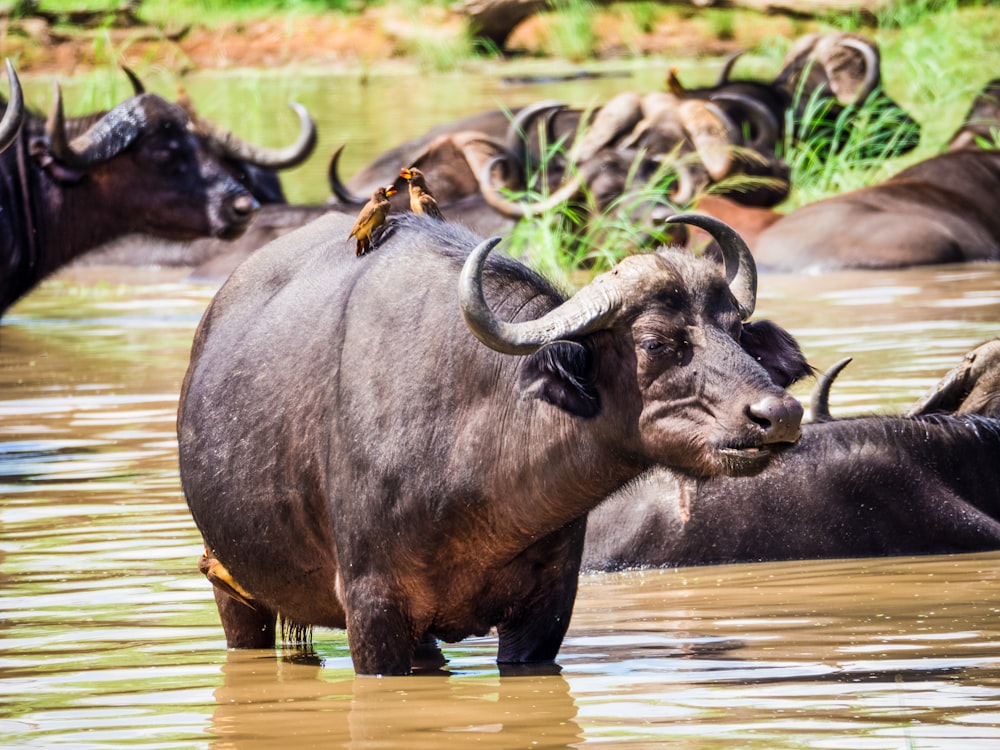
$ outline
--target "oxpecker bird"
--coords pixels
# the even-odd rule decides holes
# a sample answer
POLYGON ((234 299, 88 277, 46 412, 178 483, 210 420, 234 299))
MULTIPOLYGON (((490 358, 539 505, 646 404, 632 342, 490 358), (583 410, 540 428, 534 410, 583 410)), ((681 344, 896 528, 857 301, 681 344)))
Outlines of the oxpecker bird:
POLYGON ((409 184, 409 197, 411 210, 415 213, 425 215, 443 221, 443 217, 436 201, 427 186, 425 177, 419 169, 412 167, 401 169, 400 176, 407 180, 409 184))
POLYGON ((254 610, 253 597, 247 592, 234 580, 229 572, 222 563, 218 561, 206 546, 205 552, 199 562, 199 569, 214 586, 235 600, 254 610))
POLYGON ((361 256, 374 249, 372 235, 375 230, 385 224, 390 208, 389 197, 397 192, 394 186, 377 188, 369 201, 362 209, 348 236, 356 238, 356 255, 361 256))

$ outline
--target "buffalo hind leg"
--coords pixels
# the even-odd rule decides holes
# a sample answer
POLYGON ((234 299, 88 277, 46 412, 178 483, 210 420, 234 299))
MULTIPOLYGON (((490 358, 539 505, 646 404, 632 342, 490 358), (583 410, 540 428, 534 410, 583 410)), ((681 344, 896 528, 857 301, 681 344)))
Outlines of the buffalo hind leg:
POLYGON ((214 596, 225 633, 228 647, 238 649, 275 649, 277 615, 255 601, 253 609, 217 588, 213 587, 214 596))

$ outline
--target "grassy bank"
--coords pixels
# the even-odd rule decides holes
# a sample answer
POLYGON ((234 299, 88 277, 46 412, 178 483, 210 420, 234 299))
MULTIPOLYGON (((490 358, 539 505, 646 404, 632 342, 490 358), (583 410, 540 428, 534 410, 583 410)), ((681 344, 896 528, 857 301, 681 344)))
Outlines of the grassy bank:
MULTIPOLYGON (((109 101, 94 101, 94 108, 110 106, 122 92, 118 64, 126 63, 140 71, 154 67, 182 78, 186 71, 208 68, 292 68, 305 65, 368 68, 404 62, 432 75, 458 70, 569 69, 581 63, 643 59, 666 67, 701 57, 716 59, 739 48, 748 50, 737 67, 737 76, 771 77, 794 38, 811 31, 858 30, 874 38, 881 47, 884 89, 923 126, 920 147, 905 156, 891 159, 865 156, 850 143, 836 156, 821 162, 812 157, 824 144, 788 145, 785 155, 792 166, 793 193, 782 210, 883 179, 909 164, 939 152, 957 125, 975 94, 1000 70, 1000 8, 991 3, 950 0, 909 0, 899 2, 870 28, 850 16, 807 20, 757 14, 750 11, 687 8, 648 2, 621 3, 601 8, 580 0, 557 0, 556 10, 528 20, 512 34, 506 56, 476 42, 461 19, 449 12, 450 0, 368 3, 349 0, 145 0, 139 12, 147 27, 117 29, 107 25, 87 29, 56 24, 46 30, 16 31, 16 22, 8 24, 0 44, 23 71, 48 71, 67 76, 96 68, 95 88, 109 101)), ((600 268, 615 260, 604 248, 630 246, 636 230, 616 221, 587 228, 570 243, 565 229, 579 224, 579 217, 548 216, 521 227, 525 245, 550 248, 545 263, 566 268, 588 265, 600 268)), ((40 7, 55 11, 80 7, 82 0, 45 0, 40 7)), ((687 85, 707 84, 714 73, 706 66, 700 80, 697 71, 684 70, 687 85)), ((117 6, 118 1, 88 3, 91 8, 117 6)))

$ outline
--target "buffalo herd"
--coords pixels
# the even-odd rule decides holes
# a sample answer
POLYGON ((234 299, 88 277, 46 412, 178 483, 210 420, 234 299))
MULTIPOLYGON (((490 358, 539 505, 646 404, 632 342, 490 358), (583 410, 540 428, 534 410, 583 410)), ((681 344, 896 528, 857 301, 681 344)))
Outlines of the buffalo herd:
POLYGON ((180 397, 177 425, 181 485, 206 549, 201 567, 209 576, 229 647, 274 648, 280 622, 291 637, 318 627, 345 628, 355 669, 361 674, 405 674, 441 658, 436 644, 496 631, 501 670, 553 662, 567 630, 581 572, 736 562, 1000 550, 1000 338, 977 347, 906 414, 837 418, 827 406, 836 371, 820 375, 809 421, 788 388, 815 373, 792 334, 768 320, 754 320, 759 272, 796 272, 1000 260, 1000 78, 985 85, 943 151, 875 184, 781 213, 792 175, 784 156, 790 143, 824 143, 822 159, 845 147, 855 109, 889 113, 870 145, 882 156, 903 156, 916 147, 921 128, 882 88, 879 48, 861 34, 835 33, 798 39, 771 80, 738 78, 732 56, 713 85, 691 88, 671 69, 660 92, 622 92, 592 111, 552 100, 469 116, 384 151, 345 182, 339 174, 340 147, 329 161, 330 200, 320 205, 287 205, 278 173, 309 158, 316 144, 315 125, 299 105, 300 136, 287 148, 254 147, 200 116, 184 95, 174 102, 147 92, 129 70, 135 95, 107 112, 67 119, 57 85, 47 118, 26 110, 14 66, 7 64, 10 93, 0 125, 1 314, 47 275, 69 262, 177 264, 222 284, 199 323, 180 397), (568 207, 586 223, 617 215, 641 227, 644 245, 568 297, 530 267, 493 250, 517 224, 568 207), (373 228, 364 253, 348 252, 356 217, 376 191, 385 221, 373 228), (407 181, 417 176, 441 211, 433 216, 412 212, 407 181))

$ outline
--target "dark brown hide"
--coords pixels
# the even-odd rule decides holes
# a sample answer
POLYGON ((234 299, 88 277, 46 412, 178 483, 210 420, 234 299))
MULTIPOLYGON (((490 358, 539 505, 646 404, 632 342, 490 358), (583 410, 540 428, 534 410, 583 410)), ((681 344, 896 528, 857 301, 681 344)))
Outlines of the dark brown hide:
POLYGON ((880 184, 842 194, 795 209, 763 231, 752 248, 758 262, 763 269, 791 271, 849 268, 885 268, 947 263, 1000 260, 1000 217, 995 196, 1000 195, 1000 151, 967 147, 950 151, 919 163, 880 184))
POLYGON ((748 291, 731 288, 749 277, 747 252, 728 252, 726 268, 677 250, 629 257, 567 300, 533 272, 453 224, 409 213, 398 216, 377 252, 357 259, 345 238, 353 217, 329 214, 263 248, 236 270, 211 303, 197 332, 178 414, 181 479, 191 512, 213 556, 252 597, 257 609, 220 607, 230 646, 272 647, 275 615, 301 626, 346 627, 355 669, 362 673, 406 673, 416 646, 431 637, 453 641, 497 627, 501 664, 550 662, 557 653, 574 604, 585 516, 599 500, 657 462, 695 476, 758 471, 798 433, 802 410, 761 363, 733 297, 752 307, 748 291), (515 330, 517 356, 494 350, 509 328, 515 330))
POLYGON ((959 553, 1000 549, 1000 341, 994 340, 974 350, 904 417, 885 416, 836 420, 804 425, 802 439, 755 477, 690 480, 664 469, 656 469, 600 505, 589 517, 583 565, 584 571, 819 558, 959 553))

